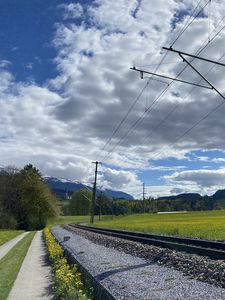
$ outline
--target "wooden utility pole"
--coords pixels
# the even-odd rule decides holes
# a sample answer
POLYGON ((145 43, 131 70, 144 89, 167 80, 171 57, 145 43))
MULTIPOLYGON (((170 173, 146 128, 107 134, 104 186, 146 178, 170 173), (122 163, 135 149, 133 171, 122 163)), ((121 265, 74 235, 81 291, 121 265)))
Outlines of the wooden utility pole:
POLYGON ((96 195, 96 188, 97 180, 98 164, 101 162, 96 161, 95 162, 91 162, 95 164, 95 178, 93 186, 92 197, 92 203, 91 210, 90 223, 93 224, 94 222, 95 205, 96 195))
POLYGON ((143 181, 143 211, 145 214, 145 184, 143 181))

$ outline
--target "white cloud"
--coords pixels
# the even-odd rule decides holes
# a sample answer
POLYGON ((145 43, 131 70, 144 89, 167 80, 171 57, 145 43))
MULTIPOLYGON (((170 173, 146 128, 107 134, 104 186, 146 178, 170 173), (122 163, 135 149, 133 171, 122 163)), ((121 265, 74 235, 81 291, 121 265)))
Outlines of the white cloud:
POLYGON ((213 157, 212 162, 219 163, 220 163, 223 162, 221 163, 225 162, 225 158, 214 158, 213 157))
POLYGON ((194 170, 190 170, 178 172, 173 173, 172 175, 164 176, 164 178, 174 184, 178 183, 184 187, 187 185, 193 185, 195 189, 201 191, 201 194, 213 191, 215 192, 216 189, 224 189, 225 187, 225 168, 219 168, 221 169, 214 170, 206 169, 194 170))
POLYGON ((71 19, 75 19, 81 17, 83 13, 83 8, 81 4, 79 3, 72 3, 68 4, 63 4, 59 5, 59 8, 62 8, 64 10, 63 13, 63 18, 64 20, 71 19))
POLYGON ((141 181, 140 181, 135 173, 130 171, 118 170, 113 169, 109 168, 104 168, 101 174, 100 182, 99 184, 106 188, 112 189, 117 190, 115 189, 129 190, 129 188, 134 187, 141 185, 141 181))
MULTIPOLYGON (((174 19, 178 11, 190 11, 196 1, 175 1, 158 0, 152 5, 151 1, 143 0, 138 6, 138 1, 122 0, 115 1, 105 0, 97 0, 84 9, 80 2, 64 4, 62 14, 66 22, 57 25, 53 44, 57 52, 54 62, 60 75, 41 86, 28 83, 16 83, 11 73, 5 69, 0 72, 0 104, 1 114, 0 129, 1 155, 4 159, 4 164, 13 163, 22 165, 26 162, 33 162, 47 174, 75 179, 89 179, 92 173, 90 166, 92 160, 101 159, 116 145, 145 110, 161 92, 165 85, 153 80, 108 146, 105 153, 100 150, 124 116, 144 84, 136 73, 129 69, 133 64, 150 65, 159 62, 162 57, 160 53, 162 46, 169 46, 169 42, 176 36, 188 16, 181 20, 174 19), (83 22, 80 24, 74 19, 82 17, 83 22)), ((141 184, 135 169, 165 171, 179 170, 184 167, 166 167, 149 164, 149 160, 172 157, 183 159, 188 152, 198 149, 225 149, 224 116, 225 110, 223 106, 177 143, 174 143, 180 135, 221 101, 217 94, 212 91, 189 87, 178 83, 171 86, 167 93, 154 104, 145 117, 126 137, 112 153, 107 161, 111 167, 105 170, 102 181, 105 186, 137 193, 141 184), (177 103, 177 107, 166 121, 157 127, 177 103), (124 170, 115 170, 114 166, 124 168, 124 170)), ((206 17, 200 17, 193 23, 175 45, 179 49, 183 49, 188 52, 194 52, 208 36, 208 23, 206 17)), ((217 60, 224 51, 224 31, 204 49, 203 55, 217 60)), ((175 54, 168 54, 164 62, 167 63, 176 60, 178 64, 163 64, 158 71, 175 76, 184 65, 175 54)), ((216 66, 207 76, 224 92, 224 69, 216 66)), ((223 5, 215 1, 212 13, 212 28, 216 26, 223 13, 223 5)), ((186 188, 197 188, 201 185, 210 186, 206 175, 201 182, 196 176, 196 181, 184 180, 193 183, 186 188)), ((172 190, 176 186, 172 185, 152 187, 153 195, 172 190)), ((197 75, 188 68, 182 78, 193 81, 198 81, 197 75)), ((195 65, 205 74, 210 67, 199 62, 195 65)), ((165 179, 180 182, 178 174, 188 175, 180 171, 175 177, 165 179)), ((149 66, 149 70, 155 69, 149 66)))

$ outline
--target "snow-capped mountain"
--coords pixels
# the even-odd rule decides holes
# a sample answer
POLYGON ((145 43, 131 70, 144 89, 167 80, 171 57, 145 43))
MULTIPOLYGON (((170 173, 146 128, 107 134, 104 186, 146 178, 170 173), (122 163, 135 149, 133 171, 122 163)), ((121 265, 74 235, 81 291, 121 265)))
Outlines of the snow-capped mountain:
MULTIPOLYGON (((59 178, 48 176, 43 176, 43 178, 46 183, 59 198, 66 199, 70 198, 73 193, 75 191, 87 188, 92 190, 92 187, 81 183, 72 181, 64 178, 59 178)), ((117 198, 129 200, 132 200, 133 198, 131 195, 121 191, 116 191, 108 189, 102 191, 105 195, 116 199, 117 198)))

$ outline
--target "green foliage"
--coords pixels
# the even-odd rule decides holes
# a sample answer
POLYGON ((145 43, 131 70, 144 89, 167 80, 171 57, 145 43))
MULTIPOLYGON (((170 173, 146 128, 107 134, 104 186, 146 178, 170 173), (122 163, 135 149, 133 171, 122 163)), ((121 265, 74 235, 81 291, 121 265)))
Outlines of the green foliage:
POLYGON ((36 168, 29 164, 20 171, 14 168, 8 168, 3 171, 0 177, 0 215, 1 219, 0 224, 0 228, 15 228, 29 230, 41 229, 46 225, 48 218, 56 216, 59 212, 57 201, 49 189, 42 180, 40 172, 36 168))
POLYGON ((91 202, 92 192, 84 189, 85 190, 80 190, 75 192, 72 196, 72 198, 70 201, 68 210, 71 215, 86 215, 90 214, 91 202))

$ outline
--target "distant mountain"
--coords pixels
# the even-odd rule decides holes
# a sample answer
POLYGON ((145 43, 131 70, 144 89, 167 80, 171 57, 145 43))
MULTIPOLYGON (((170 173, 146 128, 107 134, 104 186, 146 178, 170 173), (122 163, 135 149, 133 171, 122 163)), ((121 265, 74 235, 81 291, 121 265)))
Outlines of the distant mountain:
MULTIPOLYGON (((70 198, 74 192, 83 189, 87 188, 92 190, 92 187, 80 183, 76 183, 72 181, 62 178, 57 178, 48 176, 44 176, 44 180, 49 187, 59 198, 66 199, 70 198)), ((107 189, 102 192, 106 195, 115 199, 121 198, 119 199, 133 200, 133 198, 131 195, 121 191, 116 191, 108 189, 107 189)), ((96 191, 100 193, 100 189, 96 191)))

